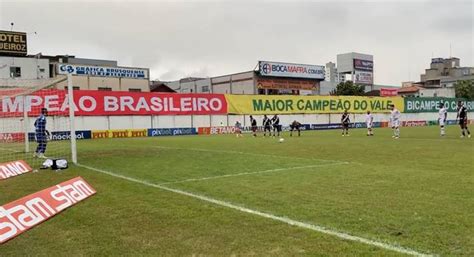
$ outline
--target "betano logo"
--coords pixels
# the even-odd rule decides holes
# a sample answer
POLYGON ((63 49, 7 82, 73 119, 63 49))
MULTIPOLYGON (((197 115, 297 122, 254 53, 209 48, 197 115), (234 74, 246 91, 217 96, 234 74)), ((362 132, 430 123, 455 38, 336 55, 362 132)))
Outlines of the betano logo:
POLYGON ((13 202, 11 202, 0 207, 0 245, 57 214, 67 208, 97 193, 85 180, 79 177, 70 180, 27 196, 13 202))

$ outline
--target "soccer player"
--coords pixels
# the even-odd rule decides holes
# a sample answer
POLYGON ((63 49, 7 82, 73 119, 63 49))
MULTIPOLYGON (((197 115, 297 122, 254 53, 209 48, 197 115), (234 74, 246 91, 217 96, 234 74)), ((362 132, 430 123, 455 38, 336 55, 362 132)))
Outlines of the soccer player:
POLYGON ((462 132, 461 138, 465 137, 465 132, 467 132, 469 139, 471 136, 470 132, 468 129, 467 124, 468 120, 467 115, 467 109, 464 105, 462 101, 458 101, 457 115, 457 119, 459 119, 459 124, 461 128, 461 134, 462 132))
POLYGON ((257 123, 256 118, 255 120, 251 114, 250 117, 251 127, 253 134, 254 135, 252 136, 257 137, 257 133, 256 135, 257 129, 257 123))
POLYGON ((241 129, 242 127, 240 122, 238 121, 236 121, 235 126, 235 131, 236 137, 243 137, 241 129))
POLYGON ((296 130, 298 131, 298 136, 300 136, 300 131, 301 123, 295 120, 290 124, 290 136, 292 136, 293 131, 296 130))
POLYGON ((438 118, 440 129, 440 134, 441 136, 445 136, 445 125, 447 118, 447 109, 444 104, 445 103, 440 103, 439 116, 439 120, 438 118))
POLYGON ((390 116, 390 121, 392 129, 394 134, 393 134, 392 138, 399 139, 400 135, 400 128, 399 130, 400 123, 400 119, 401 115, 399 110, 393 104, 389 106, 391 111, 390 116))
POLYGON ((367 136, 371 136, 375 135, 373 133, 372 126, 373 128, 373 116, 370 111, 367 111, 366 120, 366 125, 368 130, 367 132, 367 136))
POLYGON ((341 118, 342 130, 342 136, 349 136, 348 129, 349 129, 350 119, 349 115, 346 109, 343 114, 341 118))
POLYGON ((275 137, 275 132, 277 132, 277 136, 280 137, 280 135, 281 127, 279 123, 280 123, 280 119, 279 119, 278 115, 275 114, 271 120, 273 124, 273 137, 275 137))
POLYGON ((264 137, 266 137, 266 132, 268 131, 270 137, 271 135, 271 123, 272 123, 271 119, 268 118, 267 115, 264 115, 263 123, 264 129, 264 137))
POLYGON ((37 118, 34 124, 35 128, 35 134, 36 140, 38 144, 36 150, 34 154, 34 157, 45 158, 44 154, 46 150, 47 142, 47 140, 50 134, 48 130, 46 130, 46 117, 48 114, 48 112, 46 108, 42 108, 40 116, 37 118))

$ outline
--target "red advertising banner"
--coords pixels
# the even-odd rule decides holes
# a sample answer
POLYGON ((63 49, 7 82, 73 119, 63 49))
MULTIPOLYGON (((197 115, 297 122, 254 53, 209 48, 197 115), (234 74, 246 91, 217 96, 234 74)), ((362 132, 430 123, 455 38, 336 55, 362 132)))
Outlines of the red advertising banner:
POLYGON ((0 143, 11 143, 24 142, 25 138, 25 133, 15 132, 8 133, 10 132, 3 132, 5 133, 0 133, 0 143))
POLYGON ((234 134, 236 131, 236 127, 234 126, 223 126, 219 127, 202 127, 198 128, 198 134, 204 135, 205 134, 209 135, 209 134, 213 135, 214 134, 234 134))
POLYGON ((70 180, 32 194, 12 202, 6 204, 0 207, 0 245, 52 217, 67 208, 97 193, 81 176, 70 180))
POLYGON ((19 161, 15 161, 4 163, 0 163, 0 180, 2 180, 19 175, 30 172, 33 170, 26 162, 22 160, 17 160, 19 161))
MULTIPOLYGON (((76 90, 74 93, 75 115, 80 116, 125 115, 200 115, 223 114, 227 114, 227 103, 223 94, 171 94, 140 92, 108 91, 76 90)), ((33 95, 2 99, 0 106, 0 117, 22 116, 24 108, 26 108, 29 116, 38 116, 42 107, 47 108, 50 114, 59 115, 68 115, 69 106, 66 90, 42 90, 37 92, 33 95)))
POLYGON ((380 96, 397 96, 398 94, 398 89, 396 88, 381 88, 380 91, 380 96))

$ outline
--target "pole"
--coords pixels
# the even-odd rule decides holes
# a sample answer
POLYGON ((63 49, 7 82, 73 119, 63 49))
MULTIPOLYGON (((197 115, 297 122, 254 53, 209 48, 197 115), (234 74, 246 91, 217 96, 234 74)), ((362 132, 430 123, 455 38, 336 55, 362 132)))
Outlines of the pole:
POLYGON ((23 96, 23 116, 24 134, 25 149, 25 153, 29 153, 29 137, 28 133, 29 129, 28 110, 27 96, 23 96))
POLYGON ((67 76, 68 92, 69 112, 70 124, 70 130, 71 150, 71 154, 72 162, 77 165, 77 155, 76 142, 75 121, 75 114, 74 116, 75 108, 74 99, 73 95, 72 74, 68 74, 67 76))

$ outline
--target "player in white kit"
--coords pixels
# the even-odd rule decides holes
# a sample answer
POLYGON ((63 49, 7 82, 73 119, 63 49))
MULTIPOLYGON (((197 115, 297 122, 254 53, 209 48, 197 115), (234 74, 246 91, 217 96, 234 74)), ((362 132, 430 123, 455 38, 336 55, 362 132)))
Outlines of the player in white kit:
POLYGON ((373 117, 370 111, 367 111, 366 120, 366 125, 368 130, 367 132, 367 136, 371 136, 375 135, 373 133, 372 126, 373 128, 373 117))
POLYGON ((440 103, 439 115, 438 122, 439 120, 440 132, 441 130, 440 134, 441 136, 445 136, 445 125, 447 118, 447 109, 444 104, 445 103, 440 103))
POLYGON ((400 117, 401 115, 399 110, 395 108, 394 104, 390 105, 391 112, 390 115, 390 121, 393 132, 394 133, 392 137, 396 139, 398 139, 400 136, 400 128, 399 130, 400 124, 400 117))

